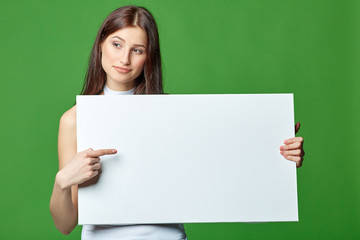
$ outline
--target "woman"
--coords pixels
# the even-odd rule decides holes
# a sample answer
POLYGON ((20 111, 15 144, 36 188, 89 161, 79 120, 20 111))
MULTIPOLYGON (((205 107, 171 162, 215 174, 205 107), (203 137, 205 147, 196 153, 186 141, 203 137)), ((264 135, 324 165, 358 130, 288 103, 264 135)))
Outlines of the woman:
MULTIPOLYGON (((133 6, 124 6, 112 12, 105 20, 99 30, 92 50, 85 84, 82 91, 83 95, 112 94, 163 94, 161 62, 158 33, 154 18, 145 8, 133 6)), ((77 153, 76 148, 76 105, 63 114, 60 120, 58 144, 59 162, 59 171, 56 176, 54 187, 50 203, 50 210, 56 227, 64 234, 68 234, 77 226, 77 185, 95 177, 101 169, 100 156, 117 153, 115 149, 104 149, 96 150, 90 149, 77 153)), ((173 240, 186 239, 186 235, 182 224, 160 224, 156 225, 131 225, 109 226, 83 226, 82 239, 162 239, 173 240)), ((302 138, 293 138, 286 140, 285 145, 280 147, 281 154, 289 160, 297 162, 297 167, 301 166, 303 153, 302 148, 302 138)), ((295 128, 299 129, 299 123, 295 128)))

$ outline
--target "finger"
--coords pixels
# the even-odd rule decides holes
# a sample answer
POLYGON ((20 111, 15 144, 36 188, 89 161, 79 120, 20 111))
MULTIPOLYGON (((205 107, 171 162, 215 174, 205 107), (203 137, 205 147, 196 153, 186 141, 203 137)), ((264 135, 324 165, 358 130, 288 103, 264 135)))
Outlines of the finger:
POLYGON ((303 138, 301 137, 295 137, 293 138, 292 138, 284 140, 284 144, 289 144, 297 142, 303 142, 303 138))
POLYGON ((284 151, 280 151, 281 154, 284 155, 296 156, 300 156, 302 155, 302 151, 299 149, 295 149, 297 150, 284 151))
POLYGON ((101 163, 99 162, 92 165, 92 170, 99 170, 101 167, 101 163))
POLYGON ((93 171, 91 177, 89 178, 96 177, 94 176, 98 175, 99 171, 98 173, 98 170, 94 170, 96 171, 93 171))
POLYGON ((295 134, 299 131, 300 127, 300 122, 297 122, 295 126, 295 134))
POLYGON ((284 155, 284 158, 288 160, 293 161, 297 163, 301 161, 301 157, 297 156, 292 156, 284 155))
POLYGON ((281 146, 280 145, 280 150, 284 151, 285 150, 289 150, 300 149, 302 144, 302 142, 296 142, 294 143, 289 144, 281 146))
POLYGON ((98 149, 100 150, 96 150, 88 153, 90 157, 97 157, 105 155, 109 155, 117 153, 117 150, 115 149, 98 149))
POLYGON ((100 158, 98 157, 94 158, 88 158, 90 159, 89 164, 90 165, 92 165, 99 162, 100 160, 100 158))

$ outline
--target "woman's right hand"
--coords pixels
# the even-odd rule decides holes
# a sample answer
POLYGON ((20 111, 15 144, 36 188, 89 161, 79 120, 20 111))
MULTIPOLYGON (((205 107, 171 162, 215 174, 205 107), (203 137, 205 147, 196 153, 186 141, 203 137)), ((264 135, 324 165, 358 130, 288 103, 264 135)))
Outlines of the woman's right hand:
POLYGON ((90 148, 84 151, 78 152, 65 166, 65 167, 58 172, 55 180, 61 189, 67 189, 74 185, 80 184, 98 175, 99 171, 101 167, 100 156, 114 154, 118 151, 114 149, 104 149, 94 150, 90 148))

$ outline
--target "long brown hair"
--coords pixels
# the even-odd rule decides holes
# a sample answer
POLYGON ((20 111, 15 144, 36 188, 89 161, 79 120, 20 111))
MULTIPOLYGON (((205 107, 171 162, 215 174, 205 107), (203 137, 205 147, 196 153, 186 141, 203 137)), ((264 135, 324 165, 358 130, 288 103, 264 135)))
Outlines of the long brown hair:
POLYGON ((163 94, 162 71, 158 32, 155 20, 150 12, 145 7, 134 6, 123 6, 113 11, 104 21, 99 30, 92 48, 85 80, 81 93, 83 95, 96 95, 101 93, 106 81, 106 74, 102 67, 101 60, 101 43, 111 34, 125 27, 140 27, 146 32, 148 42, 147 55, 143 71, 135 80, 135 87, 134 94, 163 94))

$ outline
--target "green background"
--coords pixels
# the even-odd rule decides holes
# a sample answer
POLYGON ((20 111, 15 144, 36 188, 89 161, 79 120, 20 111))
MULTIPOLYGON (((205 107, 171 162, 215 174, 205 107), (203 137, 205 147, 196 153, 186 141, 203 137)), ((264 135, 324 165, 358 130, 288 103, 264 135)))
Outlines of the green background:
POLYGON ((49 202, 56 173, 58 169, 57 150, 58 123, 62 114, 72 106, 81 89, 91 48, 100 24, 112 10, 123 5, 134 4, 145 6, 152 12, 158 23, 164 71, 165 91, 173 93, 295 93, 295 120, 301 122, 302 126, 298 135, 304 137, 306 155, 302 169, 298 169, 299 222, 269 223, 237 223, 185 224, 186 231, 190 239, 360 239, 360 219, 359 140, 360 40, 360 1, 304 0, 170 1, 8 1, 0 0, 0 61, 1 99, 0 135, 1 158, 0 239, 80 239, 81 227, 77 227, 69 236, 63 236, 54 226, 49 210, 49 202))

